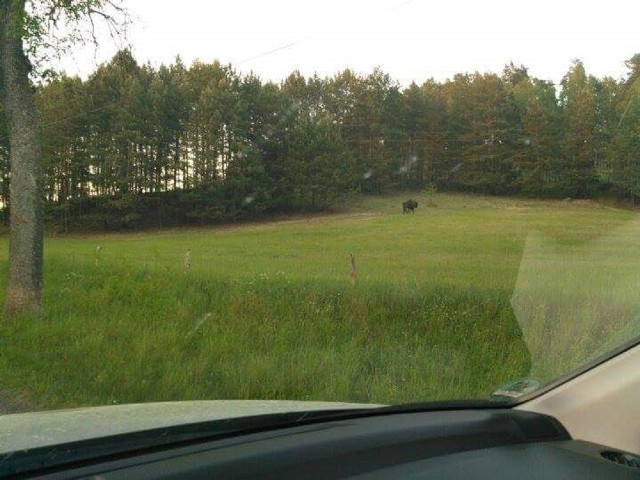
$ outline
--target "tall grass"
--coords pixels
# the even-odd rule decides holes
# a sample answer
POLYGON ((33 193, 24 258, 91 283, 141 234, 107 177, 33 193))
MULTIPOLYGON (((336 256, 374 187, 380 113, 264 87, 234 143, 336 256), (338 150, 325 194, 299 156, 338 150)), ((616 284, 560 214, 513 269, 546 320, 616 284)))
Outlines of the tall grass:
POLYGON ((170 275, 134 267, 104 269, 86 266, 64 274, 65 264, 49 264, 49 276, 62 276, 59 286, 48 291, 45 317, 3 324, 2 360, 4 385, 15 389, 26 388, 44 405, 67 405, 210 398, 310 399, 391 402, 446 398, 487 396, 488 388, 526 370, 527 356, 508 303, 474 291, 460 292, 449 288, 420 290, 383 284, 355 287, 334 281, 291 281, 285 277, 225 280, 192 275, 170 275))
MULTIPOLYGON (((534 227, 565 248, 576 249, 632 218, 631 212, 519 200, 491 200, 480 197, 439 196, 436 208, 420 210, 411 216, 395 213, 399 198, 371 199, 343 214, 316 219, 263 224, 239 228, 77 237, 48 238, 46 246, 45 313, 39 317, 0 322, 0 388, 25 395, 41 408, 133 402, 199 399, 305 399, 391 403, 458 398, 484 398, 505 381, 527 375, 545 345, 525 343, 535 329, 524 328, 511 303, 515 287, 524 281, 518 274, 528 233, 534 227), (350 283, 350 252, 355 253, 358 264, 358 283, 350 283), (190 249, 190 269, 184 269, 184 257, 190 249)), ((574 356, 538 371, 546 380, 569 366, 577 366, 594 346, 592 333, 574 356)), ((531 321, 540 288, 521 290, 519 306, 525 308, 531 321)), ((563 351, 551 349, 548 363, 554 364, 563 351)))

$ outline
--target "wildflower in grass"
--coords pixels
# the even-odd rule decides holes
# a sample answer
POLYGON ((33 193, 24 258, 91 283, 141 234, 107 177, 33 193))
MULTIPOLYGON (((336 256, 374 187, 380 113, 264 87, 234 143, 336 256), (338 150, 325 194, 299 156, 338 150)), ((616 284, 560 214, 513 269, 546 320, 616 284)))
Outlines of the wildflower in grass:
POLYGON ((291 283, 289 278, 286 273, 287 272, 282 271, 278 271, 276 274, 276 278, 283 280, 287 283, 285 284, 289 284, 291 283))

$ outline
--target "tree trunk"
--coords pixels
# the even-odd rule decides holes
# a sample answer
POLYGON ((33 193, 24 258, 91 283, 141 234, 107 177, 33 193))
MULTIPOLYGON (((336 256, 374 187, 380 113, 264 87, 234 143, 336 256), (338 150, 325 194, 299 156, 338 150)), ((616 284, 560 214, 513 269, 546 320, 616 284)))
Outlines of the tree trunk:
POLYGON ((10 188, 10 219, 9 272, 5 302, 5 319, 23 311, 35 310, 40 308, 43 266, 43 237, 44 233, 43 204, 40 196, 42 178, 40 125, 34 101, 32 87, 29 76, 31 66, 23 50, 21 21, 24 17, 25 0, 2 0, 0 4, 0 72, 2 76, 5 109, 9 131, 11 173, 10 188))

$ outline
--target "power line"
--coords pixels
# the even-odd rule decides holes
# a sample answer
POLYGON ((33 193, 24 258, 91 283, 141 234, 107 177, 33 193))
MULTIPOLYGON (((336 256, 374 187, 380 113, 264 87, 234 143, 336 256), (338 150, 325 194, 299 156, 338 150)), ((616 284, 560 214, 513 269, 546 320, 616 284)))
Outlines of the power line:
MULTIPOLYGON (((301 40, 297 40, 263 52, 235 63, 238 66, 273 54, 293 47, 301 43, 301 40)), ((84 112, 41 125, 42 128, 50 127, 77 118, 109 108, 111 105, 106 105, 84 112)), ((414 2, 414 0, 404 0, 387 6, 384 10, 396 10, 414 2)), ((4 140, 8 139, 8 136, 0 136, 0 139, 4 140)), ((180 85, 184 83, 188 80, 183 80, 177 84, 180 85)))
MULTIPOLYGON (((278 52, 293 47, 301 42, 298 40, 281 46, 271 50, 253 56, 236 63, 237 66, 278 52)), ((103 110, 110 107, 110 105, 106 105, 87 111, 51 122, 41 125, 42 128, 53 126, 70 120, 103 110)), ((178 87, 189 80, 184 80, 178 83, 178 87)), ((2 136, 0 139, 4 140, 8 139, 8 136, 2 136)))
POLYGON ((240 61, 235 65, 240 65, 278 52, 292 47, 300 43, 300 40, 297 40, 268 51, 266 51, 256 55, 240 61))

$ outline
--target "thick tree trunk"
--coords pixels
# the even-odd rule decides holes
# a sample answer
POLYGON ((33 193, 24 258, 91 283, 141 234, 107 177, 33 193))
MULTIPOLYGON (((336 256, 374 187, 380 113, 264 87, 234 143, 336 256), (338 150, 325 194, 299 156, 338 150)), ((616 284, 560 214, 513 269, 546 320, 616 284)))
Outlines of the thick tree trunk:
POLYGON ((5 110, 9 127, 11 173, 10 192, 10 223, 9 272, 5 302, 5 318, 20 312, 40 308, 43 262, 43 236, 44 232, 43 207, 41 196, 42 164, 40 125, 34 101, 32 87, 29 78, 30 64, 23 49, 20 21, 24 14, 25 0, 0 0, 0 72, 3 81, 5 110))

